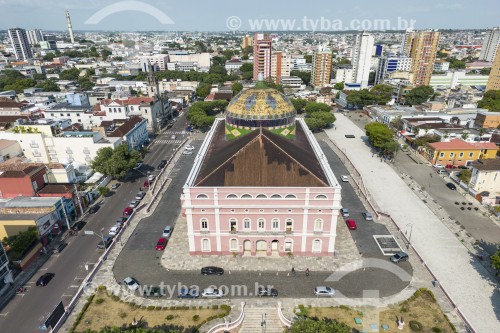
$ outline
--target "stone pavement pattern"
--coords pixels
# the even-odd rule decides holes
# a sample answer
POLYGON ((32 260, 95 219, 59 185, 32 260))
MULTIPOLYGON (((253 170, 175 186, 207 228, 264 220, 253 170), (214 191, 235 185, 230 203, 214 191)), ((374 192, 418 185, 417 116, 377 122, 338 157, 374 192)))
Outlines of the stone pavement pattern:
POLYGON ((439 282, 447 291, 459 309, 477 332, 500 332, 500 294, 492 276, 482 266, 478 264, 461 242, 453 234, 412 191, 390 166, 378 159, 370 158, 371 153, 369 145, 365 142, 366 138, 365 133, 341 114, 337 114, 336 130, 327 130, 327 134, 338 147, 344 151, 361 174, 367 189, 382 211, 387 212, 393 217, 399 228, 404 230, 409 223, 413 225, 412 238, 412 246, 422 257, 426 264, 433 272, 439 282), (346 139, 345 134, 354 134, 356 139, 346 139))

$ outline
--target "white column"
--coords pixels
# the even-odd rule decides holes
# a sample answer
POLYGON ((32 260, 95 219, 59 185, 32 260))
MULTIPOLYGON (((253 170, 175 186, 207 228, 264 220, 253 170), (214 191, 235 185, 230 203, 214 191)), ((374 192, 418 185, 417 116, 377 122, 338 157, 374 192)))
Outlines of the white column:
MULTIPOLYGON (((188 187, 184 187, 184 199, 185 199, 184 203, 187 208, 186 209, 187 231, 188 237, 189 251, 193 253, 196 249, 195 240, 194 241, 193 223, 194 223, 192 215, 193 214, 191 197, 190 195, 190 191, 188 187)), ((201 243, 200 246, 201 248, 201 243)))
POLYGON ((310 189, 306 187, 306 194, 305 192, 306 197, 304 207, 303 227, 302 232, 302 239, 301 252, 305 252, 306 250, 306 245, 308 229, 308 220, 309 202, 310 189))
POLYGON ((216 233, 216 248, 219 253, 221 250, 221 241, 220 232, 221 234, 220 227, 220 212, 218 200, 218 193, 217 188, 214 188, 214 206, 215 210, 214 210, 216 226, 215 235, 216 233))

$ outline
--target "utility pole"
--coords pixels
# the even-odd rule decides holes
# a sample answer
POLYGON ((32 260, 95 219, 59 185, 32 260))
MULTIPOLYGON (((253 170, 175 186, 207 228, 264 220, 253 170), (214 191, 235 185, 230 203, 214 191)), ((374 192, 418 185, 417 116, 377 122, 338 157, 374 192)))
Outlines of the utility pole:
POLYGON ((61 197, 61 199, 60 199, 62 207, 66 222, 68 230, 72 229, 71 228, 70 226, 68 217, 66 211, 63 199, 65 197, 61 197))
POLYGON ((81 216, 83 216, 84 212, 82 206, 79 193, 76 184, 73 184, 75 189, 75 192, 77 196, 77 202, 78 202, 81 213, 81 216))

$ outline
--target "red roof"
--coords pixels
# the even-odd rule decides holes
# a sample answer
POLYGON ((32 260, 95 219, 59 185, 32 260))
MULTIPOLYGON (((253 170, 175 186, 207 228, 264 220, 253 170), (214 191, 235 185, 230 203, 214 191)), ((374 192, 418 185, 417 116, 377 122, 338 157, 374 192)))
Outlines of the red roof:
POLYGON ((145 104, 149 104, 154 102, 154 98, 152 97, 130 97, 128 100, 128 104, 131 105, 145 104))
POLYGON ((112 99, 103 99, 102 101, 101 99, 101 104, 106 106, 114 102, 120 105, 125 106, 128 104, 127 101, 128 100, 112 99))
POLYGON ((428 143, 427 145, 436 150, 467 150, 488 149, 496 149, 497 147, 495 143, 491 142, 482 142, 472 143, 456 138, 448 142, 442 142, 428 143))

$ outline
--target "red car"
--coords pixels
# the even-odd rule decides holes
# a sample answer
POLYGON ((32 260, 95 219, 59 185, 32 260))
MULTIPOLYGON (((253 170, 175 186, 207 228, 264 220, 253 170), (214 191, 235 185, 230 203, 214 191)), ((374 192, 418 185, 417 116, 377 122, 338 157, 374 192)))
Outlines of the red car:
POLYGON ((346 222, 347 225, 349 230, 356 230, 357 228, 357 226, 354 220, 350 219, 346 220, 346 222))
POLYGON ((156 250, 164 250, 167 244, 167 239, 165 238, 160 238, 157 243, 156 248, 156 250))
POLYGON ((445 167, 445 168, 450 169, 456 169, 457 167, 456 166, 451 164, 447 164, 445 167))
POLYGON ((147 179, 145 182, 144 180, 143 187, 148 188, 149 188, 150 184, 150 183, 147 179))
POLYGON ((127 217, 131 215, 133 212, 134 211, 133 208, 129 207, 128 207, 124 209, 123 214, 123 215, 127 217))

